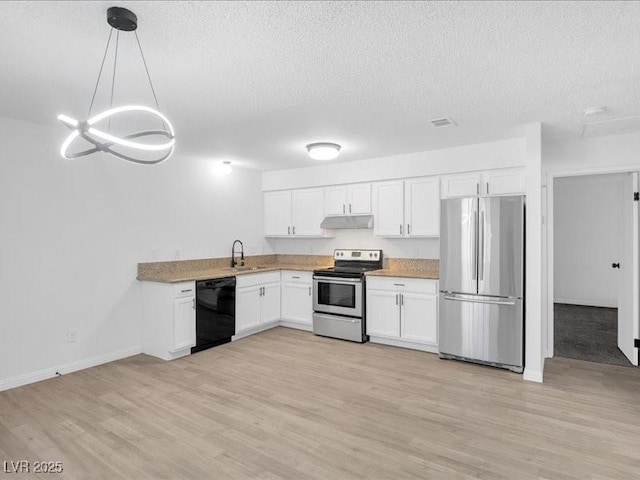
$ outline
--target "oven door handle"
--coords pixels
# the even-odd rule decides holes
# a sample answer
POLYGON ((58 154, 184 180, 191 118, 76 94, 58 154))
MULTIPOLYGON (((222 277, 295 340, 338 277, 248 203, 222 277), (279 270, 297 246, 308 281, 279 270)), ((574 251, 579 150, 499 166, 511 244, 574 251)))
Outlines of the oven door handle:
POLYGON ((353 279, 337 277, 331 277, 315 276, 314 274, 313 279, 315 280, 333 283, 338 284, 353 284, 362 283, 362 279, 358 278, 357 279, 353 279))

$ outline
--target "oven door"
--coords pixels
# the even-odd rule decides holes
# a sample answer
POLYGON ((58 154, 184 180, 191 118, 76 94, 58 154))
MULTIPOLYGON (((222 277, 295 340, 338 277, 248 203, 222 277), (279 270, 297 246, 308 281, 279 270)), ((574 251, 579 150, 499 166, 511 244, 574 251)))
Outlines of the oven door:
POLYGON ((363 313, 362 308, 362 300, 363 286, 362 279, 358 278, 345 278, 314 276, 313 285, 314 296, 313 303, 313 310, 317 312, 361 318, 363 313))

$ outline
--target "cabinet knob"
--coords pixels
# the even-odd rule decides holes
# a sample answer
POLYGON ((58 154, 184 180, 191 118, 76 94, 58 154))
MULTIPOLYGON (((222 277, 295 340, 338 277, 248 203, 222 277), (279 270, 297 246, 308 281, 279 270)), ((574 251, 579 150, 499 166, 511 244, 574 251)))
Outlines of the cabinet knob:
POLYGON ((612 268, 615 268, 620 269, 620 263, 612 263, 612 268))

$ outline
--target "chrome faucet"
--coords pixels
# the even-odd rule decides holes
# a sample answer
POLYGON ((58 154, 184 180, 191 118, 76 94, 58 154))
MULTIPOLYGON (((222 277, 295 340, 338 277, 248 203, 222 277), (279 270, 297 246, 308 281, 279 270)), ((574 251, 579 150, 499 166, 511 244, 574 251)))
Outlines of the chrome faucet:
POLYGON ((231 266, 232 268, 236 266, 237 265, 237 261, 235 259, 235 249, 236 243, 239 243, 241 249, 240 254, 241 266, 244 266, 244 251, 243 244, 240 240, 236 239, 233 243, 232 248, 231 262, 231 266))

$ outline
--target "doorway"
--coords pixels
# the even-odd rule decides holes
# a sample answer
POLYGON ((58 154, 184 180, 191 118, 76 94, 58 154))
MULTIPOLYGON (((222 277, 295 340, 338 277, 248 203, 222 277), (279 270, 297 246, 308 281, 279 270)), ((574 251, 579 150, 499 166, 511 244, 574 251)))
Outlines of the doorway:
POLYGON ((578 175, 555 178, 553 182, 553 298, 553 353, 557 356, 608 364, 632 366, 638 362, 637 350, 634 345, 639 323, 638 314, 638 202, 634 200, 638 182, 638 173, 613 173, 609 174, 578 175))

